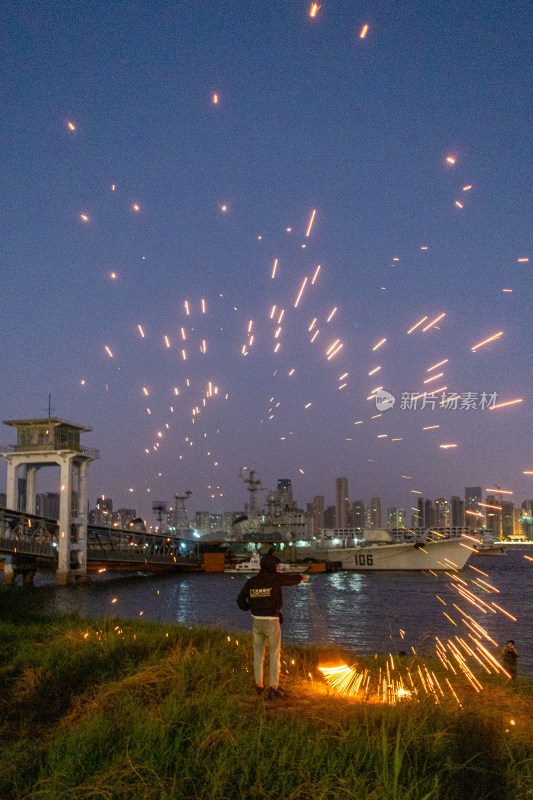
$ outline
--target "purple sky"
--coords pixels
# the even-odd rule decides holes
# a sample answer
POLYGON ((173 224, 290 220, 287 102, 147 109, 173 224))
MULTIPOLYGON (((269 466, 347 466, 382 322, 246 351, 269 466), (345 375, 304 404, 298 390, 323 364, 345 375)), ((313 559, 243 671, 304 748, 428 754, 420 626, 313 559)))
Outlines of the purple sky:
MULTIPOLYGON (((336 476, 348 476, 350 500, 381 496, 383 505, 416 506, 415 489, 428 497, 462 495, 466 484, 512 490, 516 501, 533 496, 531 414, 532 273, 532 5, 528 2, 371 2, 365 6, 324 0, 315 18, 309 17, 310 2, 89 3, 7 3, 1 36, 3 114, 0 260, 2 265, 1 419, 46 416, 49 392, 55 415, 94 428, 83 440, 102 453, 90 470, 90 504, 101 492, 149 517, 152 500, 170 500, 177 490, 193 490, 189 510, 241 509, 247 496, 239 475, 242 466, 256 469, 265 487, 274 488, 278 477, 290 477, 301 506, 320 493, 332 504, 336 476), (443 388, 449 393, 498 393, 497 403, 523 398, 521 403, 498 409, 401 409, 400 394, 443 388), (378 385, 397 396, 396 406, 379 417, 371 393, 378 385), (344 347, 328 361, 327 350, 339 338, 344 347), (501 331, 502 335, 473 353, 472 346, 501 331), (295 300, 305 276, 309 279, 296 309, 295 300), (425 315, 428 320, 409 335, 407 331, 425 315), (421 328, 444 312, 436 327, 421 328), (313 208, 317 211, 308 237, 306 233, 313 208), (210 381, 219 393, 206 398, 210 381)), ((57 474, 41 472, 38 490, 54 489, 57 474)), ((13 432, 5 427, 2 443, 14 442, 13 432)))

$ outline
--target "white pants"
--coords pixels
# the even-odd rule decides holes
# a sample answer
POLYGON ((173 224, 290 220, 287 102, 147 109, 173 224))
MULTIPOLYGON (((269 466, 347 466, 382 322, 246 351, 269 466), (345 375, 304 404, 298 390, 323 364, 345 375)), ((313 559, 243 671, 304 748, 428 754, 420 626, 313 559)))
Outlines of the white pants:
POLYGON ((253 640, 254 662, 254 674, 256 685, 263 684, 263 664, 264 660, 266 644, 268 641, 270 669, 270 687, 277 687, 279 683, 281 644, 281 632, 279 619, 263 619, 254 617, 252 630, 253 640))

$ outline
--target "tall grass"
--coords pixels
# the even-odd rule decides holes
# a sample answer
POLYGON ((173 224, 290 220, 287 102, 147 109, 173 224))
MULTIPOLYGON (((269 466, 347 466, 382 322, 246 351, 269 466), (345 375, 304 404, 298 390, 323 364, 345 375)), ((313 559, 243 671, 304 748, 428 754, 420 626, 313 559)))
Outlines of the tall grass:
POLYGON ((317 669, 319 650, 287 647, 283 651, 284 686, 290 693, 288 699, 271 702, 253 694, 251 638, 207 630, 115 620, 92 621, 71 617, 40 618, 27 608, 4 610, 5 595, 0 592, 0 681, 0 799, 5 800, 166 800, 180 799, 225 800, 233 798, 305 800, 458 800, 515 800, 533 796, 533 702, 529 686, 507 689, 499 683, 480 696, 472 696, 462 711, 456 704, 404 703, 393 707, 336 696, 321 683, 317 669))

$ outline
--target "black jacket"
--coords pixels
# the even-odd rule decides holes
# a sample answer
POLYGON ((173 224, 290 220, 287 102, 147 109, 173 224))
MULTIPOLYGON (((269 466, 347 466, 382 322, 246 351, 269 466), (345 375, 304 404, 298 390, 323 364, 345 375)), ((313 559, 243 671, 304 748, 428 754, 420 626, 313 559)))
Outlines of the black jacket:
POLYGON ((298 585, 301 581, 301 576, 297 574, 287 574, 283 575, 276 572, 262 570, 256 575, 246 581, 237 598, 237 602, 240 608, 245 611, 250 610, 253 616, 275 617, 281 615, 282 599, 282 586, 298 585))

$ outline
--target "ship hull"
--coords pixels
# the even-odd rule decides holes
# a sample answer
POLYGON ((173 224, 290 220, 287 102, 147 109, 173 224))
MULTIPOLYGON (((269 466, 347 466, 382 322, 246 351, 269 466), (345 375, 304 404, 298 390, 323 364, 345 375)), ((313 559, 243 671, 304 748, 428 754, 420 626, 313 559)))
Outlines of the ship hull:
POLYGON ((421 570, 445 571, 452 569, 462 569, 473 551, 458 539, 448 539, 434 542, 425 542, 422 546, 411 543, 390 543, 367 545, 352 547, 341 547, 331 548, 321 551, 321 557, 327 561, 339 563, 341 569, 348 570, 367 571, 400 570, 404 571, 421 570))

